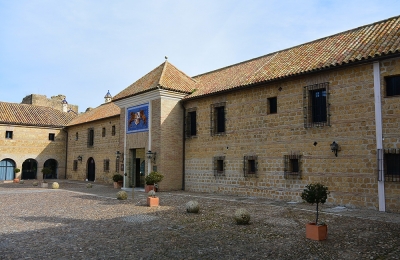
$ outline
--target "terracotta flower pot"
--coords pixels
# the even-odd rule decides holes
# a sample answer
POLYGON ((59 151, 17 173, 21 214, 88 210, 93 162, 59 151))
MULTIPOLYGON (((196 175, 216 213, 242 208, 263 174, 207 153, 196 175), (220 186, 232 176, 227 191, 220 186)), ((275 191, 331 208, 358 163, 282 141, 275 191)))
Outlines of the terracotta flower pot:
POLYGON ((159 198, 157 197, 147 197, 147 204, 149 207, 158 206, 159 206, 159 198))
POLYGON ((114 183, 114 188, 119 189, 122 187, 122 182, 114 182, 113 185, 114 183))
POLYGON ((146 183, 145 188, 145 192, 147 193, 151 190, 155 190, 154 185, 147 185, 146 183))
POLYGON ((19 183, 20 181, 20 179, 16 178, 12 181, 15 183, 19 183))
POLYGON ((310 223, 306 224, 306 238, 319 241, 327 239, 327 225, 317 225, 314 223, 310 223))

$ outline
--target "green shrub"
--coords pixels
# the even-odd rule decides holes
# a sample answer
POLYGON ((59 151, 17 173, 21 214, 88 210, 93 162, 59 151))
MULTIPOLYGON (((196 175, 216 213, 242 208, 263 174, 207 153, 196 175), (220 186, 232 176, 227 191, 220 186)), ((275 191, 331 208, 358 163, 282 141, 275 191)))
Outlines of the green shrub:
POLYGON ((161 182, 164 176, 161 174, 157 172, 154 171, 152 172, 145 177, 145 181, 147 185, 153 185, 157 183, 161 182))

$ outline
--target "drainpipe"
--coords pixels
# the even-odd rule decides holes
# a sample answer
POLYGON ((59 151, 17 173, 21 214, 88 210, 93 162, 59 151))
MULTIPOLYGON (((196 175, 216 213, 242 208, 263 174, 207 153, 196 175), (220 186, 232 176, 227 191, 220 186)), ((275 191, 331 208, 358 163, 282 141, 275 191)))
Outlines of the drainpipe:
MULTIPOLYGON (((127 182, 128 176, 127 178, 126 157, 126 147, 127 139, 126 141, 127 133, 126 135, 127 119, 127 107, 124 107, 125 114, 123 119, 124 121, 124 128, 123 132, 124 138, 123 159, 124 171, 123 169, 124 183, 123 181, 124 188, 128 188, 127 182)), ((133 193, 133 188, 132 190, 132 195, 133 193)), ((121 132, 120 130, 119 132, 121 132)))
MULTIPOLYGON (((149 107, 148 105, 149 112, 148 110, 150 120, 148 120, 148 129, 149 127, 148 134, 148 151, 150 150, 151 152, 152 142, 152 136, 151 134, 152 126, 151 122, 153 118, 152 111, 152 103, 150 99, 149 103, 149 107)), ((149 175, 152 170, 152 164, 151 159, 148 159, 148 163, 147 161, 148 167, 148 173, 149 175)))
MULTIPOLYGON (((377 153, 379 149, 383 149, 383 145, 382 122, 382 109, 381 96, 380 73, 380 67, 379 62, 373 62, 374 89, 375 107, 376 136, 377 153)), ((385 199, 384 182, 384 178, 378 178, 378 193, 379 211, 385 211, 385 199)), ((383 173, 383 157, 381 162, 378 161, 378 172, 379 174, 383 173)))

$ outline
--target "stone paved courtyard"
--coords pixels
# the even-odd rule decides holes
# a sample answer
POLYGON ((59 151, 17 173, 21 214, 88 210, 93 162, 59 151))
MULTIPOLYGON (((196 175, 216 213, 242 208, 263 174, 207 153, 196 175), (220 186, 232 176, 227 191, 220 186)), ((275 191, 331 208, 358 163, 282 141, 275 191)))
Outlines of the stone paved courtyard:
POLYGON ((305 224, 315 218, 314 206, 301 203, 290 203, 274 201, 263 198, 245 197, 183 192, 158 192, 161 206, 150 208, 146 206, 146 193, 139 191, 128 191, 129 196, 127 200, 121 201, 116 199, 117 190, 110 185, 93 183, 93 188, 86 188, 86 183, 59 180, 60 189, 34 187, 31 181, 27 181, 23 184, 5 183, 0 185, 0 259, 400 259, 400 214, 384 213, 372 210, 352 209, 323 205, 320 218, 328 224, 328 239, 322 242, 312 241, 305 238, 305 224), (237 208, 246 208, 251 214, 250 225, 240 226, 235 224, 232 217, 237 208), (185 204, 191 200, 197 200, 200 205, 200 214, 190 214, 185 212, 185 204))

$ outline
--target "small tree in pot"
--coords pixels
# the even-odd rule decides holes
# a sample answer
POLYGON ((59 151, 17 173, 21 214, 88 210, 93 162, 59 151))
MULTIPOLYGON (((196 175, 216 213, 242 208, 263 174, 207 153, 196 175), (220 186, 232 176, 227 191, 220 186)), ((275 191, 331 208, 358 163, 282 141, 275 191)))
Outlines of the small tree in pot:
POLYGON ((318 183, 307 184, 300 197, 305 201, 311 204, 316 204, 316 218, 315 223, 308 223, 306 226, 306 237, 315 240, 325 240, 327 237, 327 226, 324 224, 318 223, 319 213, 319 203, 324 204, 326 201, 329 194, 328 188, 322 184, 318 183))
POLYGON ((114 188, 121 188, 123 184, 123 176, 119 174, 114 174, 113 177, 114 184, 114 188))
POLYGON ((19 180, 21 179, 17 178, 17 174, 21 171, 20 170, 19 168, 15 168, 14 171, 15 174, 14 183, 17 183, 21 181, 19 180))
POLYGON ((164 176, 161 174, 157 172, 153 171, 154 172, 149 173, 145 178, 146 185, 145 192, 149 192, 150 190, 154 190, 154 186, 158 183, 161 182, 164 176))

